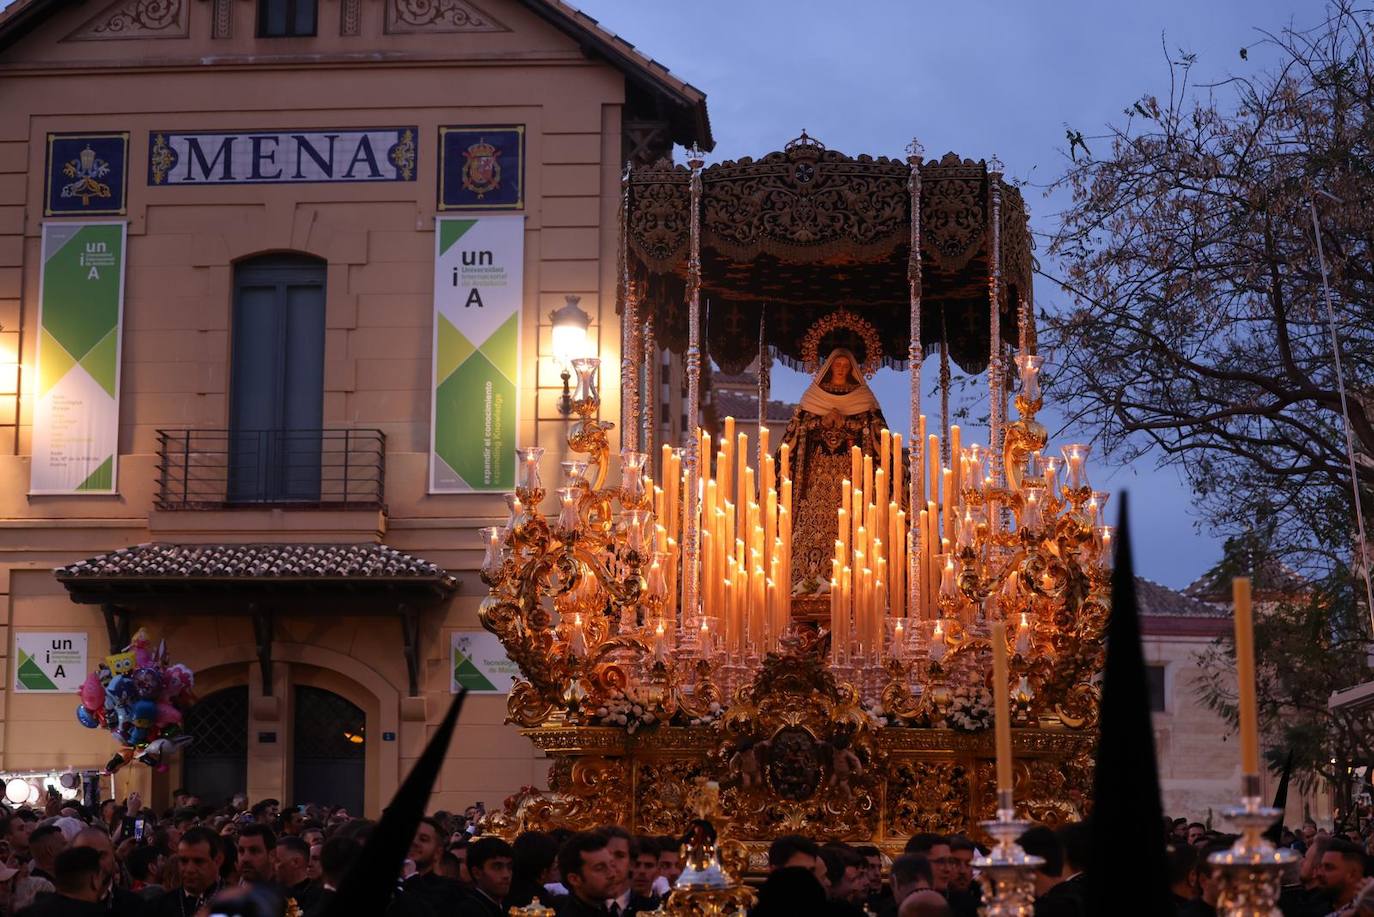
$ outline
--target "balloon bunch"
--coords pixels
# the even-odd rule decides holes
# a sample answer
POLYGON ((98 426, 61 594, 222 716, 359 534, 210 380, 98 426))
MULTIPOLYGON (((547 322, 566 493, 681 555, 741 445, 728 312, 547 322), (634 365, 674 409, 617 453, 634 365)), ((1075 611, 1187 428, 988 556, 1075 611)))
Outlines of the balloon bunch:
POLYGON ((77 720, 88 729, 106 727, 122 746, 106 765, 106 773, 113 773, 132 760, 157 768, 165 767, 164 761, 179 751, 193 739, 183 731, 183 714, 194 703, 192 670, 182 664, 168 665, 164 640, 153 648, 145 630, 140 629, 122 652, 111 654, 87 677, 79 692, 81 702, 76 711, 77 720))

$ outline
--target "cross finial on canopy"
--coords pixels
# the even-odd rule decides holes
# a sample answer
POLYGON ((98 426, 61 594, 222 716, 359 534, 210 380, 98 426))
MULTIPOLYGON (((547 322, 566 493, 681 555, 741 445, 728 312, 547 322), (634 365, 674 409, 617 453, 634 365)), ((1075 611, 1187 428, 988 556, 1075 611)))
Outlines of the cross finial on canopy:
POLYGON ((990 174, 995 173, 1001 175, 1004 169, 1004 164, 995 153, 987 160, 987 169, 990 174))
POLYGON ((907 145, 905 149, 908 155, 908 160, 918 160, 923 157, 924 151, 924 146, 917 138, 913 137, 907 145))
POLYGON ((687 152, 687 163, 692 170, 700 169, 704 163, 704 155, 695 140, 687 152))

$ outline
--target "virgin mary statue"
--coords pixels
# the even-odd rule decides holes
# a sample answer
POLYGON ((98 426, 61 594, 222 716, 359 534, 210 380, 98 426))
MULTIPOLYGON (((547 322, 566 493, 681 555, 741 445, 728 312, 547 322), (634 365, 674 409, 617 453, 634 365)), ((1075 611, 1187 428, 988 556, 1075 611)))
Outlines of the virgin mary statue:
POLYGON ((831 560, 838 528, 837 513, 842 497, 842 481, 850 474, 850 449, 856 445, 866 454, 877 456, 886 422, 877 400, 861 374, 858 361, 848 349, 834 349, 824 361, 787 426, 782 442, 789 444, 793 479, 793 596, 800 597, 828 592, 831 560))

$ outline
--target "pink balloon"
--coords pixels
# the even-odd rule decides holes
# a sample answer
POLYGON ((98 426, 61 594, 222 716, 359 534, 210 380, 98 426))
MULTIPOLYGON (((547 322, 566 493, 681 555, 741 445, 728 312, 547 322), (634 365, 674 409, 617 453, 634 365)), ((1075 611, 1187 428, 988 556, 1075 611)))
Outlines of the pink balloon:
POLYGON ((157 727, 159 728, 174 724, 181 724, 183 718, 180 710, 168 703, 158 703, 155 721, 157 727))
POLYGON ((83 706, 92 710, 98 710, 103 708, 105 700, 105 689, 101 682, 97 673, 92 671, 79 689, 79 695, 83 706))

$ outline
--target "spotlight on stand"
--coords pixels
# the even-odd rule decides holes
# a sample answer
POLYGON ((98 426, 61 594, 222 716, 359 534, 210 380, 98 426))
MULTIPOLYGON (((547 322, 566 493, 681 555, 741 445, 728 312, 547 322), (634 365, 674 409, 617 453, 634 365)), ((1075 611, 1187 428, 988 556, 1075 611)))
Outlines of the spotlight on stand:
POLYGON ((552 331, 552 348, 554 356, 561 366, 561 378, 563 385, 563 393, 557 405, 562 416, 569 416, 572 411, 572 400, 570 386, 572 361, 577 358, 595 356, 594 347, 590 345, 588 331, 592 318, 579 306, 580 296, 567 293, 565 305, 551 313, 552 331))

